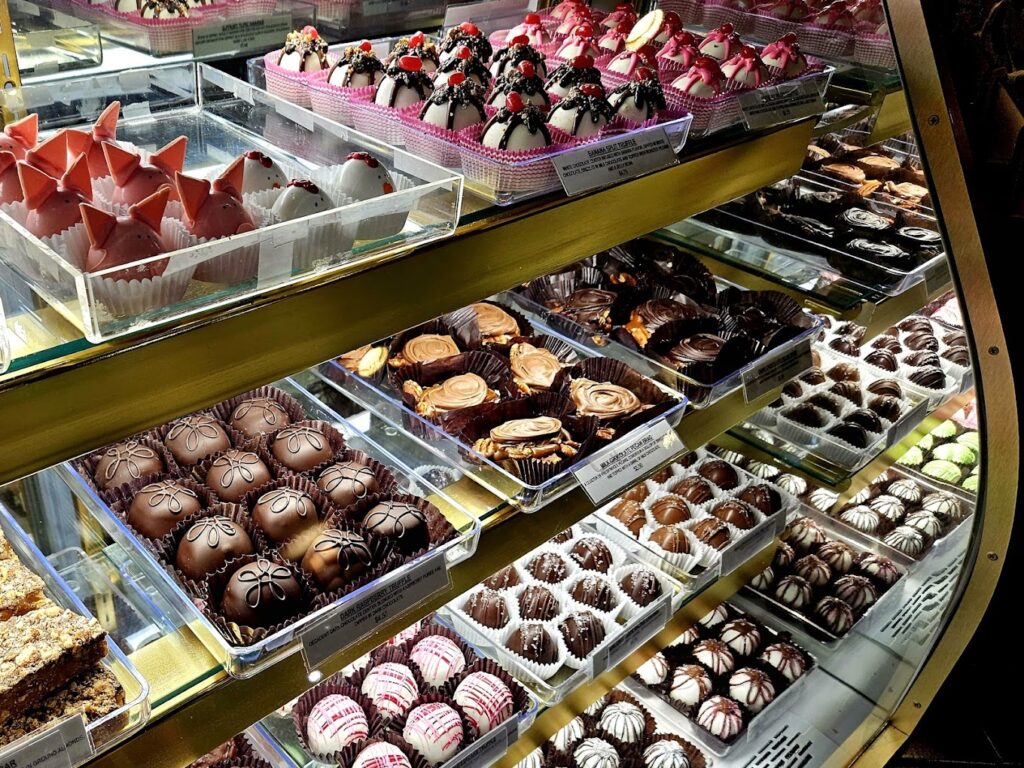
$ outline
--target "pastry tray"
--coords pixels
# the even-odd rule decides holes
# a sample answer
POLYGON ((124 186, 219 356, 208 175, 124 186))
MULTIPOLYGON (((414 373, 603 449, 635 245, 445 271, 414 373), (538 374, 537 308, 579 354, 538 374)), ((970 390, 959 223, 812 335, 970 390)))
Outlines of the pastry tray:
POLYGON ((99 27, 50 7, 41 0, 8 0, 19 67, 22 78, 44 76, 75 69, 99 66, 103 60, 103 50, 99 27))
MULTIPOLYGON (((108 651, 101 663, 113 673, 124 689, 125 703, 110 713, 85 725, 92 745, 93 755, 106 751, 141 730, 149 718, 149 684, 140 674, 112 638, 107 636, 108 651)), ((17 557, 31 570, 40 576, 45 584, 45 594, 58 605, 88 617, 91 613, 54 566, 21 528, 7 507, 0 502, 0 530, 11 545, 17 557)), ((20 745, 45 733, 47 729, 42 728, 9 745, 0 747, 0 765, 7 765, 7 760, 20 745)), ((76 761, 74 765, 83 764, 87 759, 76 761)))
MULTIPOLYGON (((415 413, 387 383, 369 380, 348 371, 335 360, 329 360, 315 369, 319 377, 329 386, 337 390, 397 428, 409 433, 411 439, 419 440, 428 450, 455 466, 492 493, 527 512, 534 512, 578 486, 575 473, 602 455, 600 450, 575 462, 550 478, 538 483, 529 483, 514 475, 495 462, 474 451, 471 446, 446 432, 437 425, 415 413)), ((673 427, 678 425, 688 403, 687 398, 655 381, 659 387, 678 400, 677 404, 650 421, 615 439, 610 445, 627 446, 633 437, 638 437, 653 424, 663 420, 673 427)), ((534 328, 535 334, 551 336, 569 345, 578 359, 602 357, 602 352, 591 348, 580 339, 555 330, 535 314, 528 311, 523 313, 534 328)), ((507 306, 513 305, 513 294, 501 293, 492 299, 507 306)), ((685 450, 680 442, 679 453, 685 450)))
POLYGON ((298 174, 329 174, 350 151, 369 151, 394 173, 396 192, 226 238, 210 241, 176 251, 170 259, 160 255, 93 273, 85 272, 16 222, 10 205, 0 209, 0 245, 5 259, 45 301, 95 343, 228 304, 372 257, 394 253, 451 235, 458 222, 462 192, 461 176, 310 113, 204 64, 182 64, 147 68, 25 86, 16 94, 27 108, 39 110, 45 128, 89 126, 106 103, 118 98, 124 104, 118 139, 152 150, 183 134, 189 136, 186 170, 191 173, 214 173, 244 150, 259 149, 298 174), (244 259, 252 267, 234 281, 206 282, 193 278, 193 270, 213 266, 244 259), (157 262, 167 267, 158 281, 112 280, 121 269, 157 262), (169 293, 170 284, 179 285, 179 293, 169 293))
MULTIPOLYGON (((297 398, 308 418, 329 422, 343 434, 348 447, 362 451, 393 469, 401 491, 429 498, 445 516, 457 532, 456 537, 377 579, 250 645, 236 645, 228 642, 180 584, 77 471, 72 462, 65 462, 58 469, 82 505, 116 543, 120 544, 170 604, 177 610, 179 617, 199 638, 218 662, 234 677, 247 678, 301 649, 304 631, 363 603, 367 605, 380 598, 380 590, 386 590, 401 582, 411 573, 427 572, 443 564, 445 569, 470 557, 476 549, 480 531, 479 520, 442 490, 373 441, 351 423, 324 405, 293 379, 272 385, 297 398)), ((401 605, 393 615, 412 609, 416 605, 401 605)), ((360 638, 345 637, 346 642, 354 642, 360 638)))
MULTIPOLYGON (((542 678, 517 656, 494 639, 487 637, 481 628, 470 622, 458 608, 472 590, 468 591, 438 610, 437 615, 439 622, 454 629, 485 655, 498 663, 537 697, 543 706, 552 707, 582 685, 595 679, 663 629, 679 606, 694 594, 690 586, 654 569, 663 587, 663 595, 644 608, 639 608, 624 624, 618 621, 618 631, 607 635, 604 641, 596 647, 578 669, 571 669, 565 664, 552 676, 546 679, 542 678)), ((589 518, 573 527, 578 535, 595 534, 607 537, 593 526, 589 518)), ((641 561, 624 549, 624 565, 640 565, 641 561)), ((535 549, 515 561, 519 568, 525 570, 524 564, 533 556, 535 549)), ((612 545, 619 545, 620 541, 611 539, 612 545)))
MULTIPOLYGON (((520 293, 506 292, 507 301, 514 302, 519 310, 528 316, 540 318, 560 334, 567 336, 598 354, 623 362, 643 374, 687 394, 692 407, 700 409, 708 407, 743 385, 744 380, 759 380, 762 371, 772 370, 776 362, 804 346, 808 348, 822 326, 822 320, 806 309, 801 310, 813 319, 812 325, 796 336, 740 368, 725 375, 716 382, 698 382, 637 350, 632 349, 614 340, 611 335, 592 332, 576 322, 549 310, 520 293)), ((739 286, 716 276, 715 280, 718 290, 739 286)), ((803 371, 794 371, 794 375, 803 371)))

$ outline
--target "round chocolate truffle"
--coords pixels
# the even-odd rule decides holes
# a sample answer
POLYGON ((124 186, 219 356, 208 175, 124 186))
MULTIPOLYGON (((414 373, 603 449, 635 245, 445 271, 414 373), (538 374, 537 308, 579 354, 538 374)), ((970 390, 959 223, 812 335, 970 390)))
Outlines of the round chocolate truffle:
POLYGON ((506 643, 508 649, 528 660, 542 665, 551 664, 556 661, 558 655, 556 642, 540 623, 523 623, 514 629, 506 643))
POLYGON ((569 575, 565 562, 559 555, 549 552, 543 552, 528 563, 527 567, 531 575, 538 580, 554 584, 562 581, 569 575))
MULTIPOLYGON (((658 500, 651 505, 650 510, 652 516, 660 525, 674 525, 690 519, 691 513, 685 501, 679 498, 669 496, 658 500)), ((702 483, 706 485, 706 482, 697 478, 702 483)))
POLYGON ((560 605, 557 599, 551 591, 545 587, 538 585, 530 585, 519 594, 518 601, 519 610, 521 618, 529 620, 546 621, 553 619, 560 611, 560 605))
POLYGON ((753 668, 744 668, 735 672, 729 679, 729 695, 752 713, 756 714, 775 699, 775 688, 769 675, 763 671, 753 668))
POLYGON ((897 370, 899 366, 896 356, 890 351, 886 349, 876 349, 863 358, 866 363, 881 369, 892 372, 897 370))
POLYGON ((877 591, 871 581, 865 577, 851 574, 838 579, 833 586, 835 596, 847 603, 856 612, 867 608, 877 600, 877 591))
POLYGON ((822 545, 817 551, 817 555, 830 569, 834 573, 847 573, 853 565, 856 553, 849 545, 838 541, 831 541, 822 545))
POLYGON ((272 626, 295 614, 301 607, 301 587, 290 569, 266 559, 259 558, 253 562, 243 565, 234 572, 229 580, 222 599, 223 614, 228 620, 244 626, 253 627, 272 626))
POLYGON ((306 738, 310 749, 314 754, 326 756, 343 749, 350 744, 366 738, 369 734, 369 726, 365 712, 359 704, 349 697, 338 694, 331 694, 318 701, 309 712, 306 728, 306 738))
POLYGON ((852 363, 838 363, 826 372, 826 376, 836 382, 860 382, 860 373, 856 364, 852 363))
POLYGON ((730 542, 731 537, 728 529, 722 522, 715 518, 707 518, 699 521, 694 525, 691 531, 700 541, 717 550, 724 549, 730 542))
POLYGON ((887 587, 896 583, 902 574, 892 560, 881 555, 865 554, 856 565, 861 572, 887 587))
POLYGON ((425 682, 430 686, 439 687, 463 670, 466 664, 465 655, 460 647, 451 639, 442 635, 428 635, 416 643, 410 651, 409 657, 418 667, 425 682))
POLYGON ((318 535, 306 551, 301 562, 302 570, 310 574, 323 590, 329 592, 342 588, 364 575, 370 567, 373 559, 369 544, 363 536, 355 532, 338 529, 328 529, 318 535))
POLYGON ((616 503, 608 513, 610 517, 618 521, 624 527, 636 538, 646 523, 646 517, 640 504, 634 501, 627 500, 623 500, 616 503))
POLYGON ((286 410, 280 403, 268 397, 260 396, 244 400, 237 405, 230 415, 229 424, 248 437, 255 438, 267 433, 276 432, 292 422, 286 410))
POLYGON ((638 667, 635 673, 636 677, 649 686, 655 686, 664 683, 667 679, 670 668, 665 656, 660 652, 658 652, 648 660, 638 667))
POLYGON ((704 667, 696 664, 682 664, 674 670, 669 694, 671 700, 690 707, 695 706, 707 698, 712 689, 712 681, 704 667))
POLYGON ((891 396, 897 398, 902 398, 903 392, 901 385, 895 379, 887 378, 883 378, 870 383, 867 387, 869 394, 891 396))
POLYGON ((890 422, 896 422, 902 414, 902 403, 897 397, 889 395, 883 395, 871 399, 868 404, 868 408, 880 417, 885 419, 890 422))
POLYGON ((267 467, 256 453, 237 449, 230 449, 214 459, 206 475, 205 485, 214 491, 221 499, 236 503, 241 501, 246 494, 271 480, 271 475, 267 467))
POLYGON ((591 570, 603 573, 607 573, 612 564, 612 555, 607 545, 599 539, 594 537, 582 538, 574 544, 569 554, 572 559, 584 570, 591 570))
POLYGON ((601 738, 587 738, 578 745, 573 752, 573 763, 580 768, 618 768, 620 764, 620 759, 617 749, 601 738))
POLYGON ((586 731, 586 726, 581 717, 575 717, 553 735, 550 740, 551 744, 558 750, 562 752, 568 752, 572 751, 573 747, 583 739, 586 731))
POLYGON ((858 339, 850 336, 837 336, 830 341, 828 345, 831 349, 846 355, 855 357, 858 355, 860 346, 858 339))
POLYGON ((744 618, 737 618, 726 623, 722 628, 719 634, 720 640, 726 644, 733 652, 742 656, 750 656, 757 652, 761 644, 761 635, 760 630, 754 622, 744 618))
POLYGON ((521 580, 520 575, 514 565, 509 565, 486 579, 483 583, 486 588, 497 590, 510 588, 518 585, 521 580))
POLYGON ((741 503, 732 499, 726 499, 718 502, 711 508, 710 512, 713 516, 742 530, 753 528, 757 521, 752 512, 741 503))
POLYGON ((707 629, 712 629, 719 625, 724 623, 728 620, 730 615, 728 610, 725 606, 720 604, 699 619, 698 622, 701 626, 707 629))
POLYGON ((619 585, 623 592, 635 603, 641 606, 647 606, 662 594, 661 584, 653 572, 644 568, 635 568, 619 581, 619 585))
POLYGON ((611 610, 614 606, 612 590, 609 584, 603 579, 593 575, 585 575, 576 582, 571 590, 571 597, 578 602, 604 612, 611 610))
POLYGON ((432 765, 437 765, 449 759, 460 749, 465 736, 461 718, 454 708, 444 702, 427 702, 414 708, 409 712, 402 731, 402 737, 432 765))
POLYGON ((829 631, 836 635, 845 634, 853 625, 855 618, 851 607, 841 599, 831 596, 826 596, 818 602, 814 610, 815 615, 829 631))
POLYGON ((570 653, 578 659, 585 659, 604 640, 606 633, 603 623, 592 613, 587 611, 577 611, 572 613, 559 624, 559 630, 570 653))
POLYGON ((504 598, 494 590, 484 589, 473 593, 462 607, 463 611, 475 621, 484 626, 493 629, 500 629, 507 625, 510 617, 507 605, 504 598))
POLYGON ((791 566, 795 561, 796 557, 794 548, 786 542, 780 542, 773 558, 773 565, 781 569, 785 569, 791 566))
POLYGON ((666 552, 674 554, 685 554, 690 552, 689 543, 683 530, 677 527, 671 526, 664 526, 655 530, 650 537, 650 541, 666 552))
POLYGON ((370 466, 351 460, 336 463, 325 469, 320 475, 317 481, 318 487, 339 507, 344 508, 380 491, 376 476, 370 466))
POLYGON ((495 727, 512 716, 514 704, 512 692, 500 678, 487 672, 477 671, 466 676, 456 688, 453 697, 454 701, 461 706, 467 717, 481 735, 490 732, 495 727))
POLYGON ((698 712, 696 720, 697 724, 719 739, 727 741, 735 737, 743 728, 743 716, 742 711, 737 703, 728 697, 717 695, 710 698, 702 704, 698 712))
POLYGON ((795 647, 786 643, 776 643, 771 645, 761 654, 760 659, 775 669, 790 682, 794 682, 805 673, 807 666, 807 661, 802 652, 795 647))
POLYGON ((882 432, 883 426, 878 414, 871 410, 862 408, 853 410, 844 417, 844 421, 858 425, 868 432, 877 435, 882 432))
POLYGON ((850 381, 841 381, 834 384, 829 388, 828 392, 838 397, 842 398, 851 402, 858 406, 863 405, 863 395, 858 384, 850 381))
POLYGON ((413 504, 392 499, 384 499, 369 510, 363 520, 364 526, 370 531, 393 541, 401 551, 408 555, 427 547, 430 543, 427 528, 425 514, 413 504))
POLYGON ((670 492, 681 497, 694 504, 702 504, 714 498, 711 486, 706 480, 701 477, 695 476, 688 476, 670 488, 670 492))
POLYGON ((782 499, 778 491, 766 484, 747 486, 737 497, 741 501, 748 504, 767 516, 778 512, 782 506, 782 499))
POLYGON ((193 414, 179 420, 172 422, 164 439, 164 444, 178 462, 183 465, 193 465, 212 455, 232 448, 229 438, 218 420, 206 414, 193 414))
POLYGON ((198 580, 216 571, 232 558, 253 553, 254 549, 252 541, 244 529, 226 517, 216 515, 203 518, 190 526, 178 545, 175 560, 178 569, 190 579, 198 580))
POLYGON ((146 485, 135 494, 127 513, 127 522, 143 535, 152 538, 158 538, 167 534, 182 520, 200 510, 201 506, 197 493, 172 480, 164 480, 146 485))
POLYGON ((739 480, 738 475, 734 467, 726 462, 719 460, 713 460, 704 463, 696 469, 698 474, 710 481, 723 490, 730 490, 739 486, 739 480))
POLYGON ((842 411, 843 405, 842 401, 835 397, 826 393, 818 393, 807 399, 806 403, 826 411, 834 416, 839 416, 842 411))
POLYGON ((599 730, 611 736, 621 742, 629 744, 639 742, 644 734, 646 726, 646 719, 643 712, 635 705, 624 701, 610 704, 602 713, 598 725, 599 730))
POLYGON ((631 501, 642 502, 647 498, 650 492, 646 484, 642 482, 622 494, 620 498, 631 501))
POLYGON ((775 586, 774 595, 780 602, 794 609, 800 609, 808 605, 812 597, 812 588, 809 582, 801 576, 789 575, 779 580, 775 586))
POLYGON ((164 465, 156 451, 137 440, 128 441, 105 448, 97 463, 94 472, 94 479, 99 489, 104 490, 117 487, 164 471, 164 465))
POLYGON ((361 686, 361 692, 372 700, 377 709, 386 717, 397 718, 406 712, 419 695, 418 685, 410 668, 403 664, 394 662, 385 662, 373 666, 366 674, 361 686))
POLYGON ((813 385, 823 384, 827 380, 824 373, 820 367, 815 366, 802 373, 799 378, 804 382, 813 385))
MULTIPOLYGON (((254 523, 275 543, 283 544, 306 534, 318 526, 319 520, 316 507, 312 497, 303 491, 281 486, 259 496, 253 508, 252 517, 254 523)), ((295 559, 299 559, 302 553, 298 553, 295 559)))
POLYGON ((849 422, 841 422, 829 428, 825 433, 828 435, 842 441, 855 448, 865 448, 868 443, 868 437, 867 432, 864 428, 857 424, 849 422))
POLYGON ((271 451, 275 458, 291 470, 298 472, 308 471, 331 458, 332 450, 327 437, 323 432, 311 426, 302 425, 287 427, 278 432, 271 442, 271 451))
POLYGON ((815 555, 808 555, 799 559, 794 565, 793 570, 795 574, 803 578, 813 586, 821 587, 828 583, 832 577, 832 572, 828 565, 820 558, 815 555))
POLYGON ((803 426, 814 428, 819 428, 828 423, 828 419, 824 412, 812 405, 806 403, 794 406, 782 411, 781 415, 787 419, 803 426))
POLYGON ((668 738, 664 738, 651 744, 643 751, 644 768, 691 768, 690 755, 682 744, 668 738))

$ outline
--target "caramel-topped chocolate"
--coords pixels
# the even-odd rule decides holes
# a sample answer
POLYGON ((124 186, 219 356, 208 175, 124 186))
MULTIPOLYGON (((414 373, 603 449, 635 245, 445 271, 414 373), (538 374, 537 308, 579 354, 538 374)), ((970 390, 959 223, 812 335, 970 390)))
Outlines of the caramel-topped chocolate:
POLYGON ((533 417, 535 418, 516 419, 508 421, 490 430, 490 438, 499 443, 519 443, 540 440, 557 435, 562 429, 562 424, 559 419, 552 417, 533 417))
POLYGON ((511 369, 519 387, 525 391, 550 389, 556 376, 562 367, 561 363, 555 355, 547 349, 539 348, 527 343, 519 343, 513 345, 510 350, 511 369))
POLYGON ((591 415, 603 420, 608 420, 628 416, 642 407, 641 401, 634 393, 624 387, 607 382, 598 382, 583 378, 572 381, 570 385, 570 395, 580 415, 591 415))
POLYGON ((513 336, 519 335, 520 329, 515 319, 500 307, 489 303, 482 302, 472 304, 471 307, 476 314, 480 334, 484 341, 494 341, 513 336))
MULTIPOLYGON (((419 391, 416 411, 422 415, 431 416, 477 405, 498 399, 498 393, 489 388, 485 380, 475 373, 465 373, 452 377, 419 391)), ((416 395, 415 390, 420 388, 413 382, 407 382, 403 389, 416 395)))
POLYGON ((422 363, 427 363, 457 355, 460 351, 451 336, 439 334, 424 334, 408 340, 403 346, 400 354, 391 360, 391 364, 396 368, 407 364, 422 363))

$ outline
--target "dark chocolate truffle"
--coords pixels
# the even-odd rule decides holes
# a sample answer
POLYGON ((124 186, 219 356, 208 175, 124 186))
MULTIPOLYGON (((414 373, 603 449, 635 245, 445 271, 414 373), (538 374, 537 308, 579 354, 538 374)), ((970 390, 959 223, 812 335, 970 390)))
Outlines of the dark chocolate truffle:
POLYGON ((843 441, 856 448, 866 448, 868 441, 867 433, 864 428, 856 424, 848 422, 841 422, 828 429, 826 433, 831 436, 843 441))
POLYGON ((781 496, 778 491, 766 484, 747 486, 738 496, 738 499, 754 507, 764 514, 769 515, 776 513, 781 509, 782 503, 781 496))
POLYGON ((222 599, 222 607, 225 618, 238 624, 250 627, 264 627, 276 624, 297 612, 300 608, 301 590, 298 582, 289 568, 259 557, 254 562, 241 566, 230 577, 222 599))
POLYGON ((192 414, 170 424, 168 431, 164 439, 164 444, 178 462, 183 465, 193 465, 214 454, 230 449, 231 443, 225 431, 218 420, 206 414, 192 414))
POLYGON ((858 406, 863 405, 863 397, 859 386, 852 382, 844 381, 837 383, 830 387, 829 393, 847 400, 858 406))
POLYGON ((329 592, 342 588, 363 576, 369 569, 373 559, 369 544, 363 536, 355 532, 338 529, 328 529, 318 535, 306 551, 302 559, 301 566, 304 571, 310 574, 323 590, 329 592))
POLYGON ((528 660, 540 664, 551 664, 557 660, 557 644, 541 624, 533 623, 524 623, 513 631, 505 645, 508 649, 528 660))
POLYGON ((537 579, 549 583, 558 583, 564 580, 568 573, 565 562, 559 555, 549 552, 545 552, 536 556, 529 562, 527 567, 532 576, 537 579))
POLYGON ((258 437, 262 434, 276 432, 291 423, 291 419, 283 406, 271 398, 261 396, 244 400, 236 406, 229 419, 229 424, 248 437, 258 437))
POLYGON ((822 427, 828 422, 828 418, 820 410, 809 404, 800 404, 784 410, 782 414, 785 418, 807 427, 816 428, 822 427))
POLYGON ((826 378, 824 373, 820 367, 815 366, 802 373, 799 378, 806 383, 813 385, 818 385, 826 382, 826 378))
POLYGON ((885 395, 871 399, 867 407, 880 417, 892 422, 897 421, 902 413, 902 406, 901 402, 897 397, 889 395, 885 395))
POLYGON ((879 379, 871 383, 867 386, 867 391, 872 394, 877 395, 884 395, 899 398, 903 397, 903 392, 899 382, 894 379, 888 378, 879 379))
POLYGON ((719 502, 712 507, 710 513, 715 517, 724 522, 729 523, 742 530, 746 530, 752 528, 756 523, 756 519, 749 509, 739 502, 731 499, 726 499, 719 502))
POLYGON ((638 536, 643 527, 646 523, 646 517, 640 505, 636 501, 622 500, 615 504, 611 509, 608 514, 623 525, 634 537, 638 536))
POLYGON ((942 338, 943 343, 950 347, 968 347, 967 336, 962 332, 956 331, 947 333, 942 338))
POLYGON ((781 391, 783 395, 793 398, 799 398, 803 393, 803 388, 801 384, 798 380, 791 380, 784 385, 781 391))
POLYGON ((729 490, 735 488, 739 485, 739 479, 735 468, 727 462, 720 460, 713 460, 704 463, 697 468, 698 474, 710 481, 723 490, 729 490))
POLYGON ((486 579, 483 583, 485 587, 496 590, 514 587, 520 583, 520 576, 514 565, 509 565, 486 579))
POLYGON ((276 434, 271 444, 271 451, 275 458, 285 466, 297 472, 307 471, 330 459, 333 453, 327 437, 322 431, 310 426, 303 425, 286 427, 276 434))
POLYGON ((934 389, 943 389, 946 385, 946 374, 938 367, 929 366, 916 370, 909 376, 909 380, 913 383, 925 388, 934 389))
POLYGON ((520 593, 518 600, 519 610, 521 618, 529 620, 546 621, 554 618, 560 611, 559 602, 549 589, 539 585, 530 585, 520 593))
POLYGON ((391 539, 406 555, 414 553, 428 546, 429 540, 425 514, 413 504, 392 499, 384 499, 369 510, 362 522, 367 529, 376 534, 391 539))
POLYGON ((940 366, 941 364, 939 355, 934 352, 926 350, 921 350, 907 355, 904 359, 905 364, 912 367, 940 366))
POLYGON ((169 533, 174 526, 187 517, 199 511, 201 506, 197 493, 170 479, 146 485, 135 494, 127 513, 127 522, 142 534, 151 538, 159 538, 169 533))
POLYGON ((607 573, 612 564, 612 555, 607 545, 599 539, 594 537, 582 538, 574 544, 570 552, 570 556, 582 569, 607 573))
MULTIPOLYGON (((274 542, 282 544, 309 532, 317 526, 319 521, 316 506, 312 498, 303 491, 285 487, 280 487, 263 494, 258 498, 253 508, 252 517, 254 523, 274 542)), ((295 560, 302 555, 297 552, 295 560)))
POLYGON ((838 416, 841 412, 843 407, 842 403, 837 397, 824 393, 818 393, 809 398, 806 403, 826 411, 834 416, 838 416))
POLYGON ((930 327, 928 330, 914 331, 907 335, 903 342, 905 346, 912 350, 925 350, 934 352, 938 352, 939 348, 939 344, 938 340, 934 335, 930 327))
POLYGON ((641 606, 647 606, 662 594, 661 584, 653 572, 644 568, 635 568, 619 581, 619 585, 623 592, 635 603, 641 606))
POLYGON ((849 336, 839 336, 829 341, 829 347, 838 352, 851 356, 857 356, 859 352, 859 343, 857 339, 849 336))
POLYGON ((701 504, 711 500, 713 497, 713 492, 711 487, 707 481, 701 477, 693 476, 688 476, 670 488, 670 492, 679 496, 694 504, 701 504))
POLYGON ((894 354, 888 350, 884 349, 876 349, 864 357, 865 362, 876 367, 892 372, 898 369, 898 362, 894 354))
POLYGON ((608 583, 603 579, 593 575, 585 575, 576 582, 571 591, 571 595, 574 600, 603 612, 609 611, 614 606, 612 592, 608 583))
POLYGON ((99 459, 94 472, 94 478, 98 487, 103 490, 117 487, 164 471, 164 465, 156 451, 136 440, 128 440, 105 449, 99 459))
POLYGON ((657 529, 651 534, 650 541, 667 552, 675 554, 684 554, 689 552, 689 543, 682 529, 672 526, 664 526, 657 529))
POLYGON ((272 480, 270 472, 264 463, 256 453, 237 449, 230 449, 213 460, 205 479, 205 485, 215 492, 222 500, 238 503, 249 492, 272 480))
POLYGON ((175 559, 178 569, 190 579, 198 580, 218 570, 230 559, 255 552, 253 544, 246 531, 226 517, 214 515, 200 519, 189 527, 178 546, 175 559))
POLYGON ((903 346, 895 336, 887 335, 881 335, 872 342, 870 346, 874 349, 879 350, 885 350, 895 355, 900 354, 903 350, 903 346))
POLYGON ((318 487, 339 507, 344 508, 379 491, 379 487, 375 474, 371 468, 356 461, 346 461, 336 463, 324 470, 320 475, 317 482, 318 487))
POLYGON ((694 535, 701 541, 717 550, 721 550, 730 543, 730 534, 728 528, 719 520, 712 518, 708 518, 698 521, 691 530, 694 535))
POLYGON ((493 629, 501 629, 507 625, 510 617, 507 605, 504 598, 494 590, 484 589, 473 593, 461 609, 473 619, 484 626, 493 629))
POLYGON ((860 373, 856 364, 852 363, 838 363, 826 371, 826 376, 836 382, 860 382, 860 373))
POLYGON ((868 432, 876 435, 881 433, 883 428, 879 415, 872 410, 868 409, 856 409, 845 416, 844 420, 850 423, 856 424, 864 429, 868 432))
MULTIPOLYGON (((691 514, 686 502, 679 498, 669 496, 658 500, 650 508, 651 514, 660 525, 673 525, 691 519, 691 514)), ((697 479, 706 486, 707 482, 697 479)))
POLYGON ((604 639, 606 634, 604 626, 600 620, 592 613, 587 611, 578 611, 571 614, 559 624, 559 629, 570 653, 578 659, 585 659, 604 639))
POLYGON ((956 346, 948 349, 943 352, 941 356, 942 358, 951 362, 958 366, 965 367, 970 365, 970 353, 966 346, 956 346))

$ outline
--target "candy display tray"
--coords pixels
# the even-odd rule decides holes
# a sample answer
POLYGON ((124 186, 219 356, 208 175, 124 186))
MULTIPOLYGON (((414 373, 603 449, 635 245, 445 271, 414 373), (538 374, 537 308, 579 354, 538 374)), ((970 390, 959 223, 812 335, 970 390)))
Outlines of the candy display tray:
POLYGON ((351 423, 328 408, 292 379, 274 385, 297 399, 309 418, 329 422, 343 434, 349 447, 363 452, 392 468, 398 480, 400 492, 428 497, 445 516, 457 532, 455 538, 425 553, 377 579, 250 645, 235 645, 226 639, 177 580, 114 512, 69 461, 59 466, 58 471, 87 511, 116 543, 120 544, 139 568, 178 613, 178 618, 192 629, 214 657, 233 677, 244 678, 249 677, 300 649, 303 631, 341 613, 364 600, 371 602, 379 596, 378 590, 387 589, 410 573, 443 561, 445 569, 470 557, 476 549, 480 531, 479 520, 442 490, 416 473, 413 469, 367 437, 351 423))
POLYGON ((88 127, 107 103, 118 98, 124 104, 118 139, 151 150, 183 134, 189 138, 185 172, 199 174, 214 172, 244 151, 257 148, 296 173, 326 174, 352 151, 369 151, 393 172, 396 192, 363 201, 346 201, 333 209, 91 273, 61 254, 49 240, 38 239, 17 222, 9 205, 0 210, 0 254, 33 290, 92 341, 98 342, 209 310, 369 258, 390 254, 453 234, 459 218, 463 177, 301 109, 203 64, 162 66, 25 86, 20 91, 28 109, 39 109, 45 127, 88 127), (160 278, 141 280, 115 279, 124 268, 145 268, 164 267, 160 278), (196 272, 225 264, 237 265, 239 274, 216 277, 219 282, 195 279, 196 272), (55 103, 70 107, 74 118, 52 108, 55 103))
POLYGON ((39 0, 10 0, 8 4, 14 29, 14 41, 18 56, 18 63, 22 78, 102 65, 103 55, 102 40, 98 26, 84 21, 54 8, 48 7, 39 0))
MULTIPOLYGON (((114 674, 124 689, 125 702, 120 707, 86 725, 94 754, 99 754, 127 739, 141 729, 149 719, 149 684, 138 672, 119 646, 108 635, 107 640, 108 651, 101 663, 114 674)), ((90 612, 56 568, 23 531, 7 507, 0 503, 0 530, 22 563, 42 578, 45 584, 45 593, 54 603, 84 616, 91 616, 90 612)), ((0 748, 0 765, 7 765, 6 761, 25 741, 37 737, 47 729, 40 729, 18 741, 0 748)), ((74 764, 83 764, 84 759, 74 764)))

